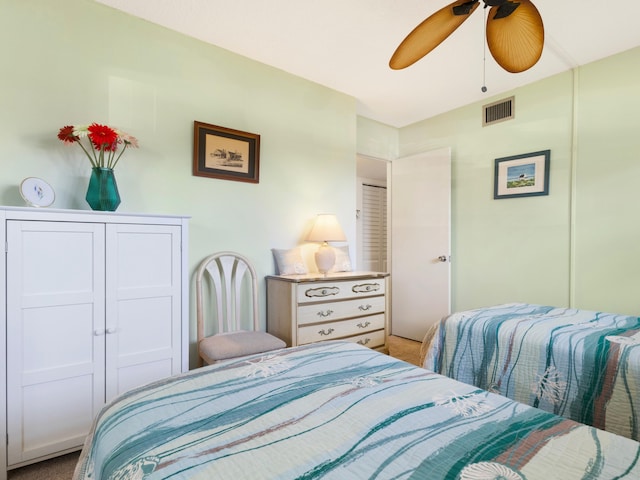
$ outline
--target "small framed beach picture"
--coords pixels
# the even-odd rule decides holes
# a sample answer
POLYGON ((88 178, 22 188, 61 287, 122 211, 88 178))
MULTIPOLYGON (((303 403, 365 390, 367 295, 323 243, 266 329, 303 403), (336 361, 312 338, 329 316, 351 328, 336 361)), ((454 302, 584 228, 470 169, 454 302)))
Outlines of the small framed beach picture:
POLYGON ((548 195, 549 191, 550 150, 545 150, 530 153, 495 159, 494 199, 498 199, 529 196, 537 196, 548 195))
POLYGON ((195 121, 194 130, 193 175, 252 183, 259 183, 259 169, 260 135, 195 121))

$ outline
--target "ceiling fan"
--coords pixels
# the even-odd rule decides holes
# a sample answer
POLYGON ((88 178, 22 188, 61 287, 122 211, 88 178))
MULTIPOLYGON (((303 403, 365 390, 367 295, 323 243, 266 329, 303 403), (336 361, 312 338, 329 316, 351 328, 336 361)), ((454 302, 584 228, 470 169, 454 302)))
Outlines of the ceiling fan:
MULTIPOLYGON (((536 64, 542 53, 544 38, 544 29, 542 19, 536 7, 528 0, 483 0, 484 8, 491 7, 487 18, 486 33, 488 47, 495 61, 505 70, 512 73, 523 72, 536 64)), ((431 15, 414 29, 399 45, 390 60, 389 65, 392 69, 402 69, 411 65, 433 50, 460 26, 475 11, 479 4, 479 0, 458 0, 431 15)))

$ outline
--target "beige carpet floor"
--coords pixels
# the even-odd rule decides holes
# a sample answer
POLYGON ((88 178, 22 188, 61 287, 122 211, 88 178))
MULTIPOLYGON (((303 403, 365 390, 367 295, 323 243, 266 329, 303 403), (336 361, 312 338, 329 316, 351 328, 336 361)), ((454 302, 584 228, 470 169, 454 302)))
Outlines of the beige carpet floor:
POLYGON ((391 356, 419 366, 421 345, 421 342, 419 342, 395 336, 389 336, 388 341, 389 355, 391 356))
MULTIPOLYGON (((71 480, 79 455, 79 451, 49 460, 17 469, 9 471, 8 480, 71 480)), ((388 339, 389 355, 419 366, 420 350, 421 343, 399 337, 390 336, 388 339)))

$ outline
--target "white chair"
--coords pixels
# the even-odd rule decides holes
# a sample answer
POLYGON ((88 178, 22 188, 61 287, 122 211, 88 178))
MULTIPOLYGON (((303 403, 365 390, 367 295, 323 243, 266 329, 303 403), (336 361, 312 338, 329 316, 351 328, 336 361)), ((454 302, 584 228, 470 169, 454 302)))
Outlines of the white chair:
POLYGON ((199 266, 196 273, 196 298, 198 351, 200 356, 207 364, 252 354, 261 353, 286 347, 285 342, 274 336, 259 330, 257 275, 254 268, 246 257, 234 252, 224 251, 206 257, 199 266), (205 318, 218 320, 215 333, 211 332, 211 327, 205 318), (205 306, 204 296, 208 293, 211 301, 205 306), (208 278, 209 282, 204 281, 206 273, 208 278))

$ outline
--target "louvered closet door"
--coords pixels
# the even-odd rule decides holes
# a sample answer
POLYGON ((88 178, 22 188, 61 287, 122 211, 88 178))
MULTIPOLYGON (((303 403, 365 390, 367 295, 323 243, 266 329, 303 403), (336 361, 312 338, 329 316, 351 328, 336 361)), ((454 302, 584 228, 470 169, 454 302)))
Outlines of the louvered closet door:
POLYGON ((7 363, 8 465, 81 446, 95 416, 104 403, 104 337, 100 334, 104 326, 104 225, 40 221, 7 221, 7 336, 10 340, 7 346, 7 363))
POLYGON ((387 272, 387 190, 385 187, 363 184, 362 189, 363 200, 362 201, 362 238, 363 270, 383 272, 387 272))
POLYGON ((106 350, 107 401, 125 391, 152 381, 168 377, 181 371, 180 345, 181 337, 181 231, 179 226, 124 224, 107 224, 106 285, 106 350))

